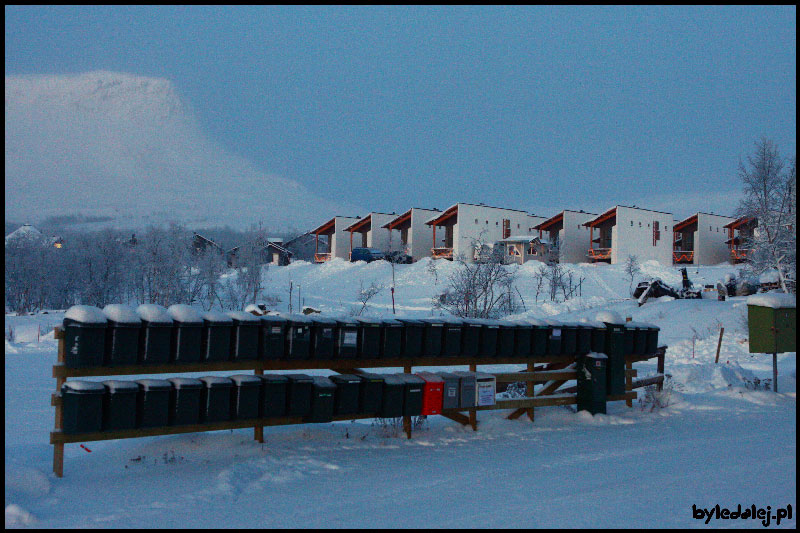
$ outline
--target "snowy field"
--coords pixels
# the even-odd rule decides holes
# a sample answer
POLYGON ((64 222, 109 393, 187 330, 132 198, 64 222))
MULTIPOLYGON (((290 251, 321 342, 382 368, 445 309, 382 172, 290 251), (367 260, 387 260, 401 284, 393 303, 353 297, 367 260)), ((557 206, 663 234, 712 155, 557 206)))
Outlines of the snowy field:
MULTIPOLYGON (((504 412, 479 412, 477 433, 439 416, 429 417, 409 440, 395 428, 368 421, 265 428, 265 444, 254 442, 251 429, 90 443, 66 445, 64 479, 54 478, 48 433, 52 430, 54 411, 48 400, 55 387, 50 368, 57 358, 52 328, 64 315, 58 312, 22 317, 6 316, 5 330, 14 329, 15 341, 5 343, 5 490, 6 526, 55 527, 589 527, 762 527, 759 520, 694 520, 691 507, 770 507, 774 510, 792 504, 793 515, 779 527, 796 528, 796 354, 779 355, 779 393, 754 389, 754 382, 772 378, 771 356, 748 354, 744 297, 725 301, 659 299, 639 308, 627 296, 630 287, 619 266, 576 265, 575 276, 584 278, 581 297, 560 304, 536 303, 532 263, 520 267, 518 285, 527 309, 518 315, 576 319, 607 309, 661 326, 661 344, 668 344, 666 370, 672 377, 668 407, 653 410, 641 391, 632 409, 619 402, 609 403, 607 416, 575 412, 573 407, 537 408, 536 422, 504 420, 504 412), (720 325, 725 329, 719 365, 714 360, 720 325)), ((298 287, 305 304, 331 314, 359 306, 356 296, 360 281, 385 286, 366 310, 371 317, 391 315, 391 267, 384 262, 352 264, 337 260, 321 266, 299 262, 264 272, 266 292, 282 297, 281 310, 286 310, 290 280, 297 310, 298 287)), ((399 315, 431 315, 431 297, 442 290, 453 264, 440 260, 436 277, 428 271, 428 261, 396 266, 396 308, 399 315)), ((688 270, 694 283, 711 283, 734 271, 729 265, 688 270)), ((658 276, 671 286, 681 283, 678 270, 645 263, 642 277, 658 276)), ((655 372, 655 360, 635 365, 641 378, 655 372)), ((493 371, 522 368, 497 365, 482 367, 493 371)))

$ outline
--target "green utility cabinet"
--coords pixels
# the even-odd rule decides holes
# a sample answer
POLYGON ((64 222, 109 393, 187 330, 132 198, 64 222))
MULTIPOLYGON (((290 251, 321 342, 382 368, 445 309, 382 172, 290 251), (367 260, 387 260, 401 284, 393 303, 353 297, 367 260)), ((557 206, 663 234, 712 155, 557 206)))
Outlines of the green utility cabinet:
POLYGON ((780 353, 796 351, 796 310, 794 298, 782 298, 789 295, 759 295, 748 299, 749 353, 780 353), (768 296, 781 297, 781 298, 767 298, 768 296))

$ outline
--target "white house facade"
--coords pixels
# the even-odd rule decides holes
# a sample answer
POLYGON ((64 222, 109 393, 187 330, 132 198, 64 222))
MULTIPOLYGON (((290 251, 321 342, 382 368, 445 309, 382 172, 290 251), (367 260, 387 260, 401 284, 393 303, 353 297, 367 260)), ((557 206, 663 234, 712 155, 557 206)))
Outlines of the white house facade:
POLYGON ((444 243, 444 231, 438 231, 438 242, 433 245, 433 227, 425 224, 428 220, 441 214, 441 211, 430 209, 412 208, 395 218, 383 226, 390 231, 390 249, 402 251, 411 257, 414 262, 425 257, 430 257, 432 253, 432 248, 443 247, 444 243))
POLYGON ((314 256, 315 262, 324 262, 336 257, 347 260, 349 260, 350 246, 350 233, 345 229, 352 224, 360 219, 356 217, 350 217, 336 216, 308 233, 315 235, 315 252, 314 256), (327 237, 327 243, 324 239, 320 242, 320 236, 327 237))
POLYGON ((590 228, 584 224, 595 218, 596 214, 579 211, 565 210, 558 214, 537 225, 534 229, 538 231, 541 238, 547 237, 552 249, 557 250, 558 254, 555 258, 561 263, 579 263, 587 261, 587 254, 590 248, 590 228))
POLYGON ((365 216, 349 225, 345 230, 349 233, 349 253, 355 248, 365 247, 374 248, 383 251, 388 251, 390 239, 390 231, 383 226, 389 222, 397 216, 395 213, 390 214, 375 212, 370 212, 365 216))
POLYGON ((592 262, 608 262, 612 264, 623 263, 630 256, 636 256, 641 261, 654 260, 664 265, 673 265, 673 215, 669 213, 618 205, 584 224, 590 229, 591 244, 587 258, 592 262))
POLYGON ((430 244, 433 257, 451 259, 461 257, 470 263, 476 259, 477 246, 484 245, 492 246, 496 242, 514 235, 533 235, 533 227, 546 219, 545 218, 529 214, 525 211, 464 203, 457 203, 425 223, 433 228, 430 244), (443 243, 441 233, 444 233, 443 243))
POLYGON ((707 213, 699 212, 675 224, 673 231, 673 262, 677 264, 714 265, 729 261, 730 257, 730 249, 728 231, 726 226, 735 221, 734 218, 707 213))

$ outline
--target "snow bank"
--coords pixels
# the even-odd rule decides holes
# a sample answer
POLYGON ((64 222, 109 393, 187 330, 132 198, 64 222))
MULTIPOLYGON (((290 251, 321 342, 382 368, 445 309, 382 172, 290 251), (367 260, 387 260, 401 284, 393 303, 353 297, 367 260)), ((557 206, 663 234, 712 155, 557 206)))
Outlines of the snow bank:
POLYGON ((22 508, 15 504, 12 504, 5 507, 5 528, 28 526, 36 522, 35 517, 22 508))
POLYGON ((102 310, 94 306, 82 305, 77 305, 69 308, 65 313, 64 318, 83 323, 106 323, 107 321, 106 317, 102 310))
POLYGON ((260 316, 266 313, 267 309, 265 304, 250 304, 245 307, 244 311, 249 313, 253 313, 260 316))
POLYGON ((619 314, 613 311, 606 310, 600 312, 595 316, 595 320, 605 323, 609 324, 624 325, 625 321, 619 314))
POLYGON ((155 304, 143 304, 137 307, 136 312, 138 313, 142 320, 153 323, 172 323, 173 321, 167 309, 162 306, 155 304))
POLYGON ((796 295, 781 293, 766 293, 751 296, 747 298, 747 305, 766 307, 777 309, 780 308, 796 308, 796 295))
POLYGON ((129 306, 122 304, 110 304, 103 307, 103 312, 107 319, 118 323, 131 324, 137 324, 141 323, 141 320, 135 309, 129 306))
POLYGON ((200 313, 195 309, 188 305, 182 304, 174 304, 167 309, 169 314, 175 322, 186 323, 201 323, 203 319, 200 313))

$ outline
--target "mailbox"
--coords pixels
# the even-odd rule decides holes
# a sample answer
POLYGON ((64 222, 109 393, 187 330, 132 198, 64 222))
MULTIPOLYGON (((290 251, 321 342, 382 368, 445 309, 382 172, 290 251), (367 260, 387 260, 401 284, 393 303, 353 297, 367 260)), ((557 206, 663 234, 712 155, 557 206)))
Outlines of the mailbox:
POLYGON ((422 415, 433 415, 440 414, 443 408, 443 401, 444 379, 437 375, 429 372, 420 372, 415 375, 425 381, 423 389, 422 406, 422 415))

